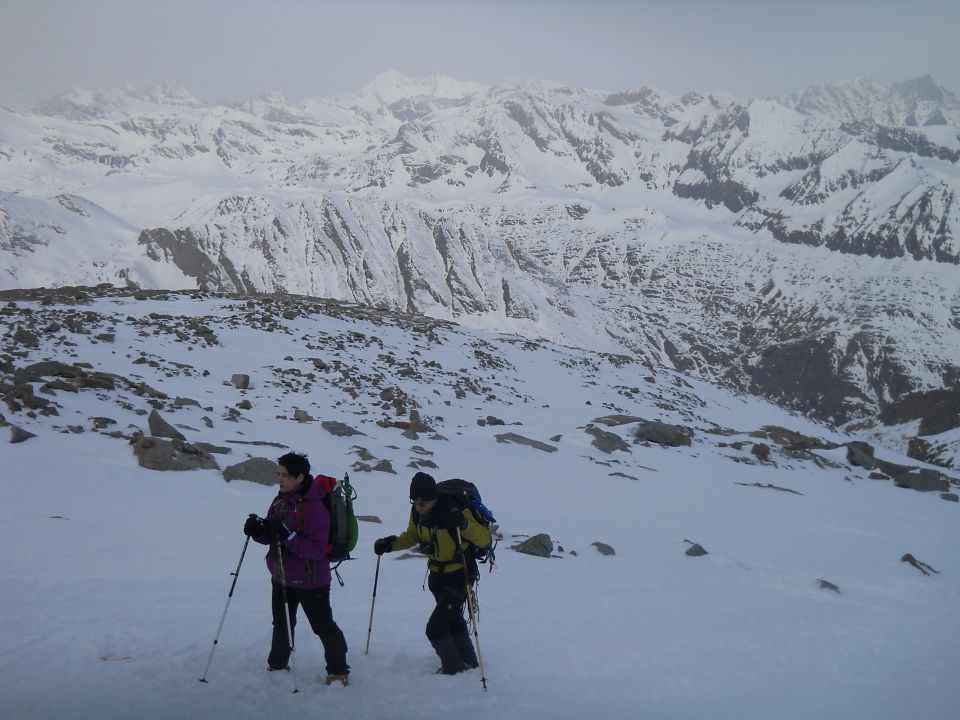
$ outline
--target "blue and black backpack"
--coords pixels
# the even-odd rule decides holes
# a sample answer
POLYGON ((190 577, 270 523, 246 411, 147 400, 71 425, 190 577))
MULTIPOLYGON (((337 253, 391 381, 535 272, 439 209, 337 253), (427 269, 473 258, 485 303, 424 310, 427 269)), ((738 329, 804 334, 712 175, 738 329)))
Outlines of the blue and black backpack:
POLYGON ((491 531, 491 543, 481 548, 470 544, 467 552, 477 563, 489 563, 491 570, 494 564, 496 540, 494 539, 496 528, 496 520, 492 512, 483 502, 477 487, 471 482, 461 479, 450 479, 437 483, 436 487, 440 497, 451 507, 470 510, 473 517, 476 521, 491 531))

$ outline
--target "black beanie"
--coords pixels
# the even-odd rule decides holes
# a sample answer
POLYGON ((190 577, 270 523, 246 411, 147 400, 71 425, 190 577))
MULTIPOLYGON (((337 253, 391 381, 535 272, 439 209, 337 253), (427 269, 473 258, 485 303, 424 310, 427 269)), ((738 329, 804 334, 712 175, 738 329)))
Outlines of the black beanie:
POLYGON ((410 500, 431 500, 436 499, 438 495, 434 478, 428 474, 421 472, 417 472, 413 477, 410 486, 410 500))

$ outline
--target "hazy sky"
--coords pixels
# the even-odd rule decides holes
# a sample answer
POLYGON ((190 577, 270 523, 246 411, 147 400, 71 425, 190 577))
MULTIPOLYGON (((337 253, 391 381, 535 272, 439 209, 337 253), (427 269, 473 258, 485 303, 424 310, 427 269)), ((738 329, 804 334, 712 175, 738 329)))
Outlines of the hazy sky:
POLYGON ((114 85, 151 85, 166 77, 177 79, 202 100, 245 99, 274 89, 293 101, 357 90, 384 70, 392 69, 415 78, 441 74, 491 85, 517 79, 546 79, 599 90, 620 90, 649 85, 673 92, 724 90, 743 97, 784 93, 808 85, 860 76, 888 83, 928 73, 948 89, 960 93, 960 3, 956 0, 671 0, 409 0, 340 2, 327 0, 0 0, 0 105, 20 109, 68 88, 100 89, 114 85))

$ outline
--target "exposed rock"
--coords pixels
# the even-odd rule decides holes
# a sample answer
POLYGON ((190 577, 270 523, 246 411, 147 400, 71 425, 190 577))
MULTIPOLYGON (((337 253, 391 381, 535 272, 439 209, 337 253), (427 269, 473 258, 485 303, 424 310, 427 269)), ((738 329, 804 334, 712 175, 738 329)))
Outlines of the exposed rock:
POLYGON ((184 441, 186 440, 185 436, 177 430, 165 420, 162 417, 155 408, 150 414, 148 418, 149 429, 152 436, 157 437, 171 438, 184 441))
POLYGON ((953 502, 960 502, 960 496, 954 493, 950 492, 941 493, 940 497, 945 500, 953 502))
POLYGON ((174 407, 179 408, 189 406, 193 406, 200 407, 200 403, 198 401, 191 398, 180 397, 176 397, 174 403, 174 407))
POLYGON ((528 438, 513 432, 494 435, 495 439, 498 443, 509 443, 525 445, 547 452, 556 452, 557 448, 546 443, 528 438))
POLYGON ((706 555, 708 553, 702 545, 693 542, 685 539, 684 542, 690 544, 690 547, 684 552, 688 556, 697 557, 706 555))
POLYGON ((278 465, 275 461, 261 457, 253 457, 242 462, 228 467, 223 470, 223 476, 226 481, 242 480, 270 486, 277 483, 277 473, 278 465))
POLYGON ((18 326, 13 335, 12 339, 15 344, 23 347, 34 348, 38 347, 39 341, 38 337, 35 333, 18 326))
POLYGON ((595 418, 592 422, 612 427, 637 422, 645 422, 644 418, 636 416, 630 415, 616 414, 595 418))
POLYGON ((550 557, 553 551, 553 543, 549 535, 544 533, 540 533, 532 537, 513 546, 511 549, 521 553, 542 557, 550 557))
POLYGON ((762 462, 768 461, 770 456, 770 447, 764 443, 756 443, 752 445, 750 452, 762 462))
POLYGON ((348 437, 356 435, 361 435, 365 436, 365 433, 355 429, 344 423, 336 421, 322 421, 320 426, 336 437, 348 437))
POLYGON ((20 443, 37 436, 36 435, 15 425, 11 425, 10 443, 20 443))
POLYGON ((250 376, 246 374, 240 374, 238 373, 231 376, 231 382, 235 388, 240 389, 249 389, 250 376))
POLYGON ((853 441, 846 444, 847 448, 847 461, 853 465, 865 468, 869 470, 874 468, 876 463, 874 456, 874 449, 870 444, 860 441, 853 441))
POLYGON ((693 434, 691 429, 680 426, 654 421, 643 420, 639 423, 634 432, 636 442, 652 442, 671 447, 691 445, 693 434))
POLYGON ((142 436, 134 442, 134 451, 141 466, 149 469, 163 471, 182 471, 200 469, 219 469, 219 465, 212 456, 193 445, 177 439, 168 440, 154 437, 142 436))
POLYGON ((830 590, 840 594, 840 590, 838 586, 831 582, 823 579, 818 579, 818 587, 821 589, 830 590))
POLYGON ((949 481, 940 473, 933 470, 922 468, 915 468, 906 473, 894 475, 893 480, 895 484, 899 487, 911 489, 921 492, 948 492, 950 487, 949 481))
POLYGON ((596 541, 591 544, 591 546, 596 548, 598 552, 602 555, 607 556, 615 555, 615 551, 610 545, 597 541, 596 541))
POLYGON ((100 430, 113 425, 117 425, 117 421, 111 418, 99 416, 91 418, 93 425, 94 429, 100 430))
POLYGON ((15 383, 37 382, 49 376, 72 378, 78 377, 82 374, 82 370, 74 366, 57 361, 42 361, 14 371, 13 378, 15 383))
POLYGON ((244 399, 236 404, 236 408, 244 410, 249 410, 253 408, 252 404, 249 399, 244 399))
POLYGON ((735 482, 736 485, 769 489, 800 495, 804 495, 797 491, 791 489, 778 486, 768 483, 764 484, 757 482, 749 483, 735 482))
POLYGON ((309 422, 313 420, 313 417, 307 411, 300 409, 296 409, 293 415, 293 419, 299 422, 309 422))
POLYGON ((886 425, 897 425, 916 420, 921 420, 918 430, 918 436, 936 435, 960 426, 960 383, 953 387, 905 395, 882 410, 878 418, 886 425))
POLYGON ((359 522, 368 522, 378 524, 382 523, 381 517, 374 515, 357 515, 356 517, 359 522))
POLYGON ((631 453, 630 446, 618 434, 602 430, 598 428, 589 425, 585 427, 585 432, 593 436, 592 445, 602 452, 608 454, 617 450, 631 453))
POLYGON ((836 443, 829 442, 778 426, 764 426, 761 433, 751 433, 752 436, 759 436, 766 437, 780 445, 787 451, 795 453, 817 449, 829 450, 839 447, 836 443))
POLYGON ((232 450, 231 448, 223 446, 219 446, 204 442, 196 442, 192 444, 207 453, 214 454, 229 454, 232 450))
POLYGON ((393 469, 391 461, 387 459, 383 459, 373 466, 372 470, 377 471, 384 472, 392 474, 396 474, 396 471, 393 469))

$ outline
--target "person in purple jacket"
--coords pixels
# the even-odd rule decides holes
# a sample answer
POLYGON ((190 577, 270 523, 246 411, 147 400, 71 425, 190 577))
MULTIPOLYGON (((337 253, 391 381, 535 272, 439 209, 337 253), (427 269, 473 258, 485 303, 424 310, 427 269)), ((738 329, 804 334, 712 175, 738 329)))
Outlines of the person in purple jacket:
POLYGON ((249 517, 244 526, 244 532, 258 543, 270 545, 265 559, 272 578, 272 608, 273 624, 272 643, 267 662, 269 671, 287 669, 298 606, 302 606, 311 627, 323 644, 326 664, 326 683, 348 684, 347 645, 343 634, 333 618, 330 597, 331 574, 327 553, 330 516, 322 501, 323 490, 310 474, 310 463, 304 454, 290 452, 278 458, 279 493, 270 505, 266 518, 249 517), (288 638, 287 627, 288 617, 291 631, 288 638), (278 561, 278 555, 282 560, 282 569, 278 561))

